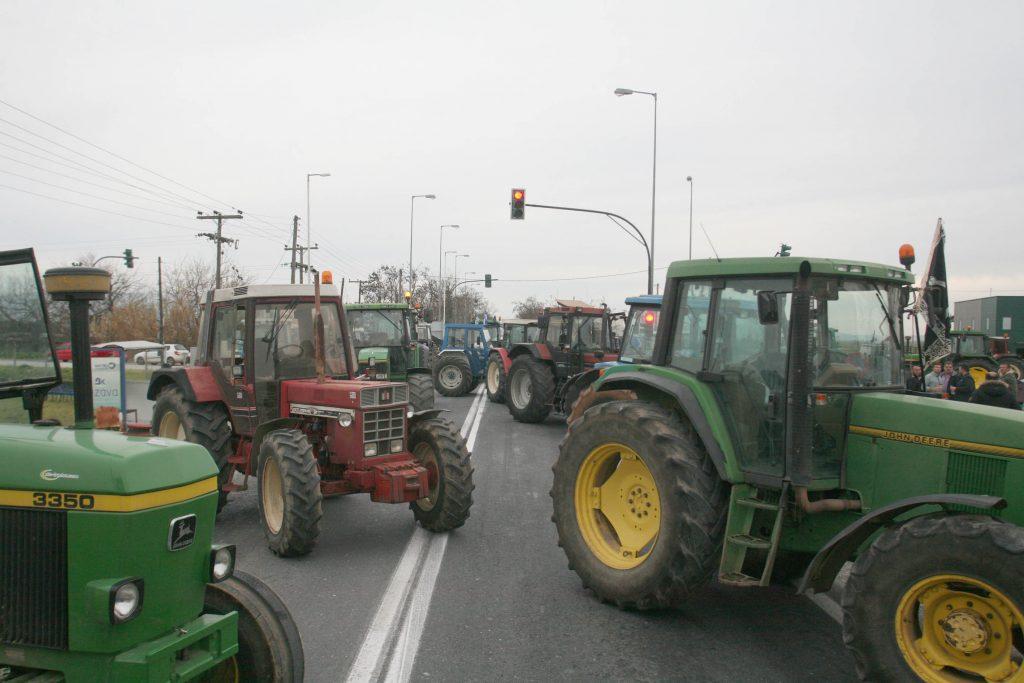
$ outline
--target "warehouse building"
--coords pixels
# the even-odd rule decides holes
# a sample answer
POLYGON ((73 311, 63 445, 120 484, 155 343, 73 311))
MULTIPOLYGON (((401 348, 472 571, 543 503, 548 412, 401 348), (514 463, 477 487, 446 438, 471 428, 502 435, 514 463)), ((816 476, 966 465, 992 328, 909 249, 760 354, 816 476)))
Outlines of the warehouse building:
POLYGON ((954 302, 954 329, 971 329, 983 332, 989 336, 1009 336, 1011 348, 1024 343, 1024 296, 991 296, 983 298, 954 302))

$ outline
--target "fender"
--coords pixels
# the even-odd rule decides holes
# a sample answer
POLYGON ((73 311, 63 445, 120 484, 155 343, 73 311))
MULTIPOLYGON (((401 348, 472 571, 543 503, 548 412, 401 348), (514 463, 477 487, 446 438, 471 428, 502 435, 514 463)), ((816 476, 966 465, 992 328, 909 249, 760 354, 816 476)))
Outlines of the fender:
POLYGON ((597 388, 598 392, 608 389, 634 389, 636 385, 644 385, 661 393, 674 397, 682 412, 693 426, 708 452, 719 475, 723 480, 728 480, 725 467, 725 453, 715 437, 712 429, 696 397, 688 386, 676 383, 652 374, 633 371, 617 373, 604 382, 597 388))
POLYGON ((254 465, 258 465, 258 460, 259 450, 262 440, 271 432, 281 429, 301 429, 303 422, 300 418, 276 418, 260 425, 256 429, 252 439, 253 442, 249 462, 253 462, 254 465), (254 455, 258 459, 254 462, 252 459, 254 455))
POLYGON ((147 400, 154 400, 163 389, 172 384, 178 386, 188 400, 195 402, 209 402, 222 400, 221 392, 212 374, 211 368, 207 366, 191 367, 176 367, 159 369, 154 372, 147 390, 147 400))
POLYGON ((986 510, 996 510, 1006 508, 1006 500, 996 496, 943 493, 925 495, 903 499, 873 510, 834 536, 818 553, 810 563, 798 589, 798 593, 811 592, 815 593, 828 591, 844 563, 851 558, 858 548, 878 530, 891 524, 897 516, 924 505, 939 505, 948 513, 948 505, 964 506, 986 510))
POLYGON ((406 370, 407 375, 419 374, 432 375, 430 368, 421 367, 413 367, 406 370))
POLYGON ((511 361, 520 356, 529 354, 539 359, 547 361, 552 361, 552 355, 550 350, 545 343, 539 343, 521 344, 516 344, 510 352, 511 361))
POLYGON ((409 418, 409 430, 411 431, 413 425, 418 422, 438 416, 442 413, 451 412, 449 409, 439 409, 435 408, 416 412, 409 418))
POLYGON ((511 356, 509 354, 508 350, 502 347, 495 348, 491 348, 490 355, 498 355, 502 363, 503 371, 507 374, 510 368, 512 360, 511 356))

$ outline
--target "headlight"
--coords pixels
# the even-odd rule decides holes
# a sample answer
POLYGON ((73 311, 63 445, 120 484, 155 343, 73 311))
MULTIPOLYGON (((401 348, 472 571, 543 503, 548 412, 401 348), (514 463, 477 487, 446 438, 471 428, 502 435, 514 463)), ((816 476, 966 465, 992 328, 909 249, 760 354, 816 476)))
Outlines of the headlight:
POLYGON ((367 443, 364 447, 364 455, 367 457, 372 457, 377 455, 377 448, 376 443, 367 443))
POLYGON ((342 413, 338 419, 340 426, 344 427, 348 427, 352 425, 354 418, 351 413, 342 413))
POLYGON ((406 413, 406 417, 411 419, 414 415, 415 413, 414 409, 410 406, 409 406, 406 413))
POLYGON ((233 573, 235 561, 235 545, 224 545, 222 546, 216 546, 211 550, 210 559, 210 581, 216 583, 224 580, 230 577, 233 573))
POLYGON ((137 616, 141 609, 144 591, 144 582, 140 577, 119 582, 110 588, 110 619, 112 624, 118 624, 126 622, 137 616))
POLYGON ((403 451, 403 441, 400 439, 396 440, 391 440, 390 447, 391 453, 397 453, 403 451))

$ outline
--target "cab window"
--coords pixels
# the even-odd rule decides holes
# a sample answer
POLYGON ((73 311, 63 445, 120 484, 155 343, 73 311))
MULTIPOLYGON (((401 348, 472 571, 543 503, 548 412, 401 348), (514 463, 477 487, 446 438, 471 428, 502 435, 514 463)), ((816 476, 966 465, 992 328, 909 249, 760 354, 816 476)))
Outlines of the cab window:
POLYGON ((695 373, 702 369, 709 308, 711 299, 711 283, 707 281, 691 281, 679 284, 679 298, 671 349, 671 364, 680 369, 695 373))
POLYGON ((218 361, 224 368, 229 368, 235 364, 244 362, 245 312, 244 307, 222 306, 216 309, 214 316, 212 359, 218 361))
POLYGON ((559 314, 549 316, 545 340, 546 342, 555 346, 560 346, 561 339, 566 333, 566 329, 564 316, 559 314))

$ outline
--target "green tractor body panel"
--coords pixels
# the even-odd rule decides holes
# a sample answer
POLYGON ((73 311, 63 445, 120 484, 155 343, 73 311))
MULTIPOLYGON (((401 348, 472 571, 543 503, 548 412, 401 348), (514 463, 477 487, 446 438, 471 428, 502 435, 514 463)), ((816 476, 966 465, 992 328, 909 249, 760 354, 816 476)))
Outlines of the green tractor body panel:
POLYGON ((749 276, 796 275, 800 270, 801 264, 806 263, 810 266, 810 275, 817 275, 858 279, 888 280, 896 283, 913 284, 914 278, 912 273, 899 267, 859 261, 845 261, 832 259, 793 257, 782 258, 770 257, 732 258, 719 260, 711 259, 674 262, 669 268, 668 279, 681 278, 749 276))

